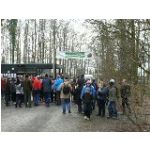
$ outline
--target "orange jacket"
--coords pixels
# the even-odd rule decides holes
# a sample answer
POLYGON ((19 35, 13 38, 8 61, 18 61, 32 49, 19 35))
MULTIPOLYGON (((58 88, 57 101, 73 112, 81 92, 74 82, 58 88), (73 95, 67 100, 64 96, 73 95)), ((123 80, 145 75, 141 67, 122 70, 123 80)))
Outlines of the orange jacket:
POLYGON ((36 78, 33 83, 33 89, 36 90, 41 90, 42 86, 42 84, 40 80, 36 78))

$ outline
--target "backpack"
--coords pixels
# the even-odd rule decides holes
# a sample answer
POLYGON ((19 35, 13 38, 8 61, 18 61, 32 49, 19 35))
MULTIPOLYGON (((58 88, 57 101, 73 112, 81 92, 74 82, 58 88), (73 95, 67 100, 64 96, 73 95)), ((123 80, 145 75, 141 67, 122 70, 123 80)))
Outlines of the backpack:
POLYGON ((85 87, 84 99, 84 103, 91 103, 92 101, 92 96, 91 92, 92 90, 90 85, 89 87, 85 87))
POLYGON ((70 93, 70 88, 68 84, 64 84, 63 90, 63 94, 66 95, 70 93))
POLYGON ((17 94, 21 94, 22 89, 21 84, 17 84, 19 85, 16 85, 16 92, 17 94))

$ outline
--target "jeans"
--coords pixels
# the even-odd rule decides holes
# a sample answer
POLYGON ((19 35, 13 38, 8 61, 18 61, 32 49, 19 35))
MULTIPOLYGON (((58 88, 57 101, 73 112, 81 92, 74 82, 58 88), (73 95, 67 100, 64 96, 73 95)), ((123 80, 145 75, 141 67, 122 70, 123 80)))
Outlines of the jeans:
POLYGON ((70 99, 62 99, 62 100, 63 113, 66 113, 66 109, 67 109, 69 113, 71 109, 70 99))
POLYGON ((11 93, 11 96, 12 102, 16 102, 16 92, 12 92, 14 93, 11 93))
POLYGON ((34 95, 34 103, 35 105, 39 105, 40 99, 40 91, 38 90, 33 91, 35 92, 34 95))
POLYGON ((101 100, 99 100, 97 101, 98 107, 98 115, 103 116, 104 118, 105 114, 105 101, 101 100))
POLYGON ((80 101, 77 102, 78 108, 78 112, 81 113, 82 113, 82 102, 80 101))
POLYGON ((92 112, 92 103, 84 103, 84 115, 88 117, 89 119, 92 112))
POLYGON ((116 102, 114 101, 109 101, 108 107, 109 117, 117 117, 117 115, 116 102))
POLYGON ((39 97, 42 103, 43 99, 44 96, 43 95, 43 90, 41 90, 43 89, 39 90, 39 97))
POLYGON ((17 108, 18 104, 20 108, 21 106, 22 98, 21 100, 22 96, 21 94, 16 94, 16 105, 15 105, 17 108))
POLYGON ((95 97, 92 102, 92 109, 95 110, 96 101, 95 97))
POLYGON ((51 100, 50 93, 51 92, 44 92, 44 97, 46 105, 49 106, 51 100))
POLYGON ((1 86, 1 94, 2 98, 5 96, 5 92, 2 88, 1 86))
POLYGON ((52 103, 53 101, 53 96, 54 94, 53 89, 50 94, 51 100, 52 103))
POLYGON ((10 94, 5 94, 5 98, 6 106, 8 106, 10 101, 10 94))

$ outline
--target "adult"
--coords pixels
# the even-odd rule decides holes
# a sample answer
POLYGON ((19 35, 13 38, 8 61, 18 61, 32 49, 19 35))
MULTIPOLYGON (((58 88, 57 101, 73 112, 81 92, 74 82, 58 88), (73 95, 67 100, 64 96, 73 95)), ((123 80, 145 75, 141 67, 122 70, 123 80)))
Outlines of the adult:
POLYGON ((49 77, 48 79, 48 74, 46 74, 45 77, 42 82, 43 89, 43 93, 45 101, 46 106, 48 106, 49 107, 51 99, 50 95, 51 91, 51 81, 49 77))
POLYGON ((67 113, 66 112, 66 108, 68 111, 68 113, 71 113, 71 105, 70 100, 71 92, 72 88, 67 77, 64 79, 64 83, 61 84, 60 92, 60 96, 62 104, 63 110, 63 114, 67 113))
POLYGON ((109 114, 108 118, 115 118, 113 119, 117 118, 117 108, 116 104, 118 97, 118 90, 116 86, 115 85, 115 80, 113 79, 112 78, 109 82, 109 88, 108 86, 109 92, 109 97, 108 110, 109 114))
POLYGON ((28 74, 27 76, 26 74, 25 79, 23 83, 24 95, 24 101, 25 107, 27 107, 31 108, 31 96, 32 88, 32 84, 31 79, 30 81, 28 74))
POLYGON ((96 94, 98 87, 97 83, 95 79, 92 80, 92 85, 94 88, 95 93, 92 103, 92 109, 94 110, 95 109, 96 101, 96 94))
POLYGON ((52 76, 51 83, 52 81, 51 88, 51 102, 54 102, 55 100, 55 91, 54 86, 55 80, 52 76))
POLYGON ((77 86, 75 86, 75 89, 73 93, 74 97, 74 101, 76 105, 77 103, 78 108, 78 112, 81 113, 82 113, 82 101, 80 97, 81 93, 83 87, 82 84, 77 84, 77 86))
POLYGON ((80 98, 83 100, 84 108, 84 119, 86 120, 90 120, 90 116, 92 112, 92 103, 95 93, 94 88, 91 84, 91 82, 89 79, 86 83, 86 84, 82 89, 80 98))
POLYGON ((78 78, 77 83, 83 86, 85 85, 85 82, 84 75, 82 75, 78 78))
POLYGON ((5 91, 5 100, 6 106, 9 106, 10 98, 10 81, 8 77, 7 79, 5 91))
POLYGON ((61 105, 60 94, 60 86, 63 82, 63 79, 61 79, 60 75, 58 75, 53 86, 54 90, 56 94, 55 100, 56 98, 56 103, 57 105, 61 105))
POLYGON ((15 105, 16 109, 18 106, 21 107, 22 97, 23 86, 22 85, 19 79, 20 78, 17 78, 16 87, 16 103, 15 105))
POLYGON ((129 113, 131 113, 131 110, 129 102, 130 96, 131 96, 130 85, 128 84, 126 79, 124 79, 123 78, 121 87, 120 91, 122 100, 123 114, 127 113, 126 112, 126 106, 128 109, 129 113))
POLYGON ((103 81, 99 81, 101 82, 98 84, 98 89, 96 95, 97 102, 98 108, 98 112, 97 116, 101 116, 104 117, 105 115, 105 106, 108 96, 108 88, 106 87, 104 82, 103 81))
POLYGON ((11 99, 14 104, 16 104, 16 93, 15 80, 16 79, 12 78, 10 85, 11 99))
POLYGON ((5 95, 6 85, 6 79, 2 77, 1 78, 1 91, 2 97, 3 99, 5 95))
POLYGON ((42 86, 40 85, 42 84, 38 76, 37 76, 33 82, 32 87, 33 85, 34 94, 34 98, 33 96, 34 101, 34 105, 37 106, 39 105, 40 99, 40 91, 42 86))
MULTIPOLYGON (((32 75, 31 78, 32 88, 33 86, 34 80, 36 79, 35 75, 32 75)), ((32 98, 33 100, 35 96, 35 92, 33 88, 32 90, 32 98)))
POLYGON ((43 102, 44 102, 43 87, 42 84, 43 80, 43 76, 42 75, 39 79, 41 84, 39 85, 41 86, 40 89, 40 101, 43 102))

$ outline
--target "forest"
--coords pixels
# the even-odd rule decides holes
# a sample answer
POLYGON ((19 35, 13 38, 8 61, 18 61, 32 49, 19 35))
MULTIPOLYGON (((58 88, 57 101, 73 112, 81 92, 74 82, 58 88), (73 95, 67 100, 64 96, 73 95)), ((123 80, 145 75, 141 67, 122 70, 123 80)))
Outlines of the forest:
MULTIPOLYGON (((55 63, 63 65, 64 74, 68 75, 72 78, 82 74, 93 74, 97 80, 102 79, 107 81, 113 77, 117 82, 119 87, 121 80, 125 78, 132 85, 133 107, 135 111, 135 118, 131 120, 137 123, 139 119, 139 111, 142 115, 145 108, 144 106, 148 105, 146 100, 149 100, 150 82, 150 20, 148 19, 94 19, 77 20, 73 19, 68 20, 48 19, 27 19, 23 20, 17 19, 1 19, 1 64, 27 64, 31 63, 34 64, 40 63, 42 64, 55 63), (92 56, 87 59, 68 59, 57 56, 62 52, 84 52, 88 53, 92 56)), ((144 120, 147 120, 148 114, 144 115, 144 120)))
POLYGON ((12 19, 10 20, 6 19, 2 19, 1 22, 1 63, 46 63, 51 63, 55 61, 58 63, 63 65, 65 73, 75 77, 76 73, 78 67, 85 72, 85 68, 87 67, 88 60, 70 59, 57 58, 57 54, 61 51, 74 52, 90 51, 93 55, 92 60, 94 63, 94 73, 97 78, 104 78, 108 79, 112 77, 119 79, 123 78, 127 79, 133 83, 148 83, 150 79, 150 20, 133 20, 129 19, 127 20, 123 19, 111 20, 96 20, 92 19, 80 20, 61 20, 53 19, 49 20, 45 19, 32 19, 22 20, 12 19), (73 72, 70 68, 74 69, 73 72))

